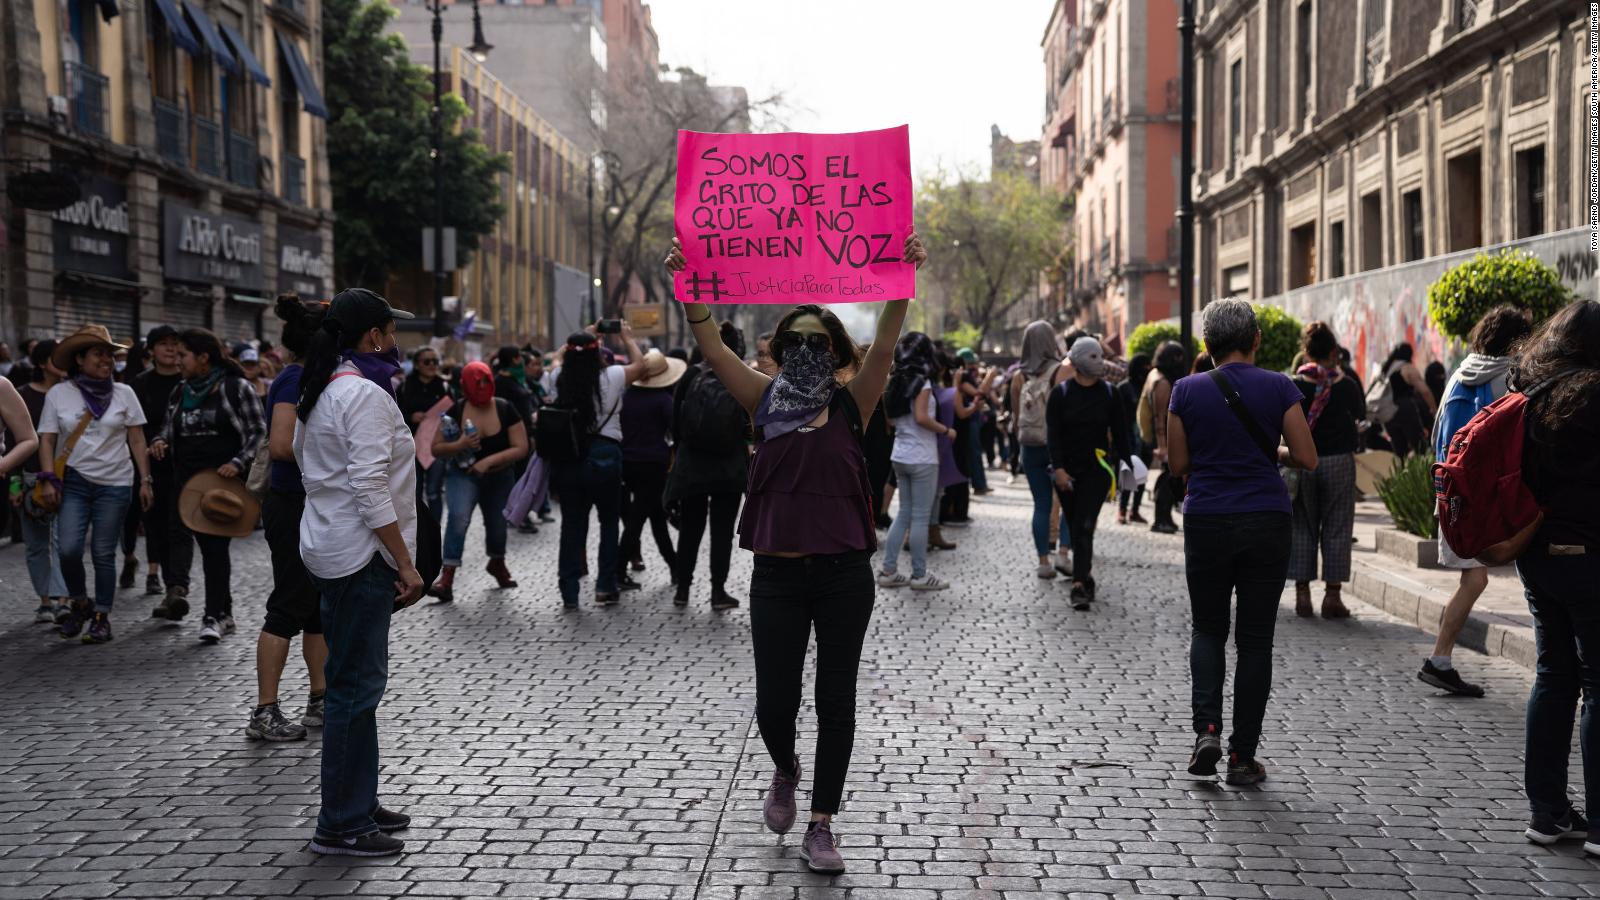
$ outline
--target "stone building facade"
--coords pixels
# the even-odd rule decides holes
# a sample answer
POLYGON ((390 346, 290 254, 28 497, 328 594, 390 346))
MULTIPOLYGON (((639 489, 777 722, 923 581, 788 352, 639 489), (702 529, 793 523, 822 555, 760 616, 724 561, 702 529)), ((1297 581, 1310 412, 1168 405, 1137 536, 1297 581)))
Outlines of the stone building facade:
POLYGON ((1045 290, 1059 320, 1123 339, 1140 323, 1176 315, 1176 211, 1178 164, 1179 59, 1176 29, 1178 0, 1057 0, 1042 43, 1047 81, 1040 181, 1061 191, 1071 206, 1071 265, 1045 290))
POLYGON ((208 327, 231 341, 274 336, 265 318, 273 296, 284 289, 322 298, 331 292, 332 226, 325 145, 319 0, 0 0, 0 185, 31 172, 54 171, 78 184, 79 200, 57 211, 33 209, 0 196, 5 241, 0 276, 0 333, 14 340, 62 334, 90 321, 105 324, 116 338, 134 338, 158 323, 208 327))
MULTIPOLYGON (((1584 223, 1585 114, 1589 82, 1584 3, 1559 0, 1200 0, 1197 39, 1198 98, 1196 196, 1198 300, 1230 297, 1269 298, 1329 280, 1577 227, 1584 223)), ((1383 301, 1390 307, 1418 299, 1395 296, 1383 301)))

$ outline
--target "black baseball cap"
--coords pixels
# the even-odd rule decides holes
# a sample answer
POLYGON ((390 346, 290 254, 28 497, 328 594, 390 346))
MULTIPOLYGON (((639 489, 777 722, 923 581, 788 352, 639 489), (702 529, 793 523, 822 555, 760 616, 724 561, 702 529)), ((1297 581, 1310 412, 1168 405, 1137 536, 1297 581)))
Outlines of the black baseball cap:
POLYGON ((164 324, 156 326, 148 332, 145 343, 146 347, 152 347, 160 341, 167 339, 176 339, 180 337, 180 331, 173 326, 164 324))
POLYGON ((325 318, 325 322, 335 322, 341 331, 348 333, 360 333, 379 326, 392 319, 413 319, 414 315, 407 311, 395 309, 381 296, 370 290, 361 288, 342 290, 331 299, 325 318))

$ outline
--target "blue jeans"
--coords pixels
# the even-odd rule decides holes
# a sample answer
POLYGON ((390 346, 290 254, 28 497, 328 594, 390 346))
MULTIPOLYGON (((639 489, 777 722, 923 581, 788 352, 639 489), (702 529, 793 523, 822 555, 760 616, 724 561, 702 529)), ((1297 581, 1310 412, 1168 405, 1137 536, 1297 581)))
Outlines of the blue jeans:
POLYGON ((1051 476, 1049 451, 1047 447, 1024 446, 1021 449, 1022 466, 1033 500, 1032 531, 1037 555, 1044 556, 1051 551, 1049 536, 1050 519, 1054 489, 1051 476))
POLYGON ((26 552, 26 562, 34 593, 42 600, 48 597, 58 598, 68 596, 59 563, 59 553, 56 527, 57 517, 52 515, 37 521, 25 513, 19 513, 26 552))
POLYGON ((446 478, 446 470, 452 468, 445 459, 435 459, 434 464, 422 473, 424 489, 424 501, 436 521, 442 520, 443 504, 443 494, 446 478))
POLYGON ((443 542, 442 559, 444 566, 460 566, 466 535, 469 528, 474 507, 478 507, 483 513, 487 555, 490 560, 505 558, 508 526, 502 514, 514 485, 512 468, 507 468, 482 476, 475 477, 451 465, 447 477, 446 501, 449 514, 443 542))
POLYGON ((1567 793, 1574 711, 1582 694, 1579 735, 1586 792, 1586 810, 1600 811, 1600 603, 1596 603, 1595 586, 1600 577, 1600 548, 1588 547, 1579 555, 1550 556, 1549 544, 1537 541, 1516 564, 1534 620, 1536 644, 1535 680, 1528 700, 1526 716, 1525 780, 1531 812, 1560 820, 1572 805, 1567 793))
POLYGON ((988 486, 982 442, 982 416, 974 415, 967 419, 964 427, 968 430, 969 436, 968 444, 969 456, 968 462, 969 480, 974 491, 988 491, 988 486))
POLYGON ((556 465, 552 474, 552 485, 558 495, 561 511, 558 576, 560 594, 565 603, 577 602, 579 584, 585 565, 590 509, 594 510, 599 518, 600 534, 597 567, 594 571, 597 594, 609 594, 617 592, 617 563, 619 555, 619 530, 622 493, 622 456, 620 444, 607 440, 596 440, 584 461, 556 465))
POLYGON ((882 571, 891 573, 896 572, 900 550, 909 533, 913 578, 925 577, 929 524, 938 494, 939 464, 935 463, 918 465, 893 463, 897 484, 898 510, 888 533, 882 571))
POLYGON ((94 610, 99 613, 109 613, 112 609, 117 588, 117 562, 123 522, 131 502, 131 485, 102 485, 91 482, 69 468, 66 473, 57 526, 61 572, 68 597, 87 598, 86 578, 83 556, 91 525, 93 533, 90 549, 95 573, 94 610))
POLYGON ((327 644, 325 714, 321 767, 321 807, 316 832, 329 837, 346 838, 375 833, 378 829, 373 817, 378 805, 379 753, 376 711, 386 689, 389 629, 395 603, 397 572, 377 553, 366 565, 355 573, 331 580, 311 575, 321 594, 321 620, 327 644))

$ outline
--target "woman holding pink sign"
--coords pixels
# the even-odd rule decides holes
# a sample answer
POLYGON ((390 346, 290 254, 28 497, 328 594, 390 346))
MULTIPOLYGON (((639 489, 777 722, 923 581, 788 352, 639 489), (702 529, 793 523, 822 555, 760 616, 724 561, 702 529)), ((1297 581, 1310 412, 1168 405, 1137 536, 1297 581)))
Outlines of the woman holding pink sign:
MULTIPOLYGON (((816 699, 818 730, 810 819, 801 852, 813 872, 838 875, 846 869, 830 826, 841 800, 853 744, 856 673, 874 602, 874 503, 860 443, 863 426, 883 396, 909 300, 886 302, 871 346, 862 355, 837 317, 823 306, 798 305, 777 326, 772 343, 775 378, 749 368, 723 344, 709 305, 684 303, 687 319, 705 359, 733 396, 752 413, 756 442, 750 465, 748 498, 740 525, 740 546, 755 553, 750 599, 752 641, 757 673, 757 720, 775 769, 763 809, 767 828, 781 834, 793 828, 797 809, 795 791, 803 773, 794 744, 808 642, 815 627, 818 646, 816 699), (856 376, 841 384, 841 373, 852 370, 856 376)), ((902 262, 921 268, 928 255, 914 232, 905 239, 902 262)), ((675 239, 664 264, 675 273, 687 267, 680 243, 675 239)))

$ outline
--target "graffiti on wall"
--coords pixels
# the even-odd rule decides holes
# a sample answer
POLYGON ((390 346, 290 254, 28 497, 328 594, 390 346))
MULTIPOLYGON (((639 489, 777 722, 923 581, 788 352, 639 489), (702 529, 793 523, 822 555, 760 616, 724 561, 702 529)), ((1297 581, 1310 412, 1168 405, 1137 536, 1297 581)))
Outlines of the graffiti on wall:
MULTIPOLYGON (((1373 271, 1314 285, 1261 301, 1282 308, 1304 322, 1326 321, 1352 355, 1352 366, 1368 381, 1377 374, 1391 350, 1401 342, 1412 344, 1419 368, 1436 359, 1452 369, 1466 350, 1460 344, 1435 330, 1427 315, 1427 288, 1447 269, 1485 250, 1447 255, 1392 268, 1373 271)), ((1588 231, 1581 228, 1486 248, 1491 253, 1508 246, 1523 249, 1555 267, 1563 281, 1580 298, 1600 300, 1600 260, 1588 250, 1588 231)))

